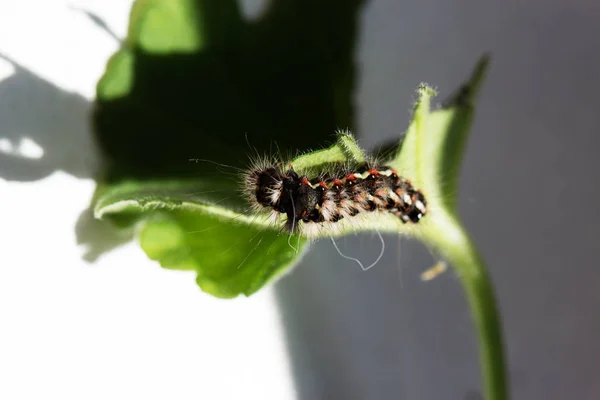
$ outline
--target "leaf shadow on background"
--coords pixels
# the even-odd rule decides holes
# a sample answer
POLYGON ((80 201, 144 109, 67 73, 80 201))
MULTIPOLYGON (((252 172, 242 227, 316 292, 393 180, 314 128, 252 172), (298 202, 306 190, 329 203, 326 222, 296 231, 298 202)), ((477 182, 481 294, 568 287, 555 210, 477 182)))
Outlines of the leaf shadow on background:
MULTIPOLYGON (((0 154, 0 178, 10 181, 28 182, 43 179, 58 171, 65 172, 78 178, 91 179, 97 174, 100 162, 89 126, 89 116, 93 105, 81 95, 66 91, 37 75, 8 56, 0 54, 2 60, 12 65, 14 73, 0 82, 0 120, 2 124, 0 138, 7 141, 14 148, 27 138, 37 144, 43 151, 42 157, 38 159, 22 157, 17 154, 0 154)), ((131 240, 131 233, 117 230, 108 223, 94 218, 90 209, 86 209, 81 214, 75 226, 77 243, 87 245, 83 258, 87 261, 92 262, 105 252, 131 240)))
MULTIPOLYGON (((39 159, 26 158, 15 154, 0 154, 0 177, 10 181, 33 181, 45 178, 57 171, 62 171, 78 178, 95 178, 102 164, 91 130, 90 119, 94 104, 77 93, 67 91, 39 76, 10 57, 0 53, 0 59, 10 64, 15 70, 10 76, 0 82, 0 120, 2 124, 1 138, 7 141, 14 149, 27 138, 42 148, 43 154, 39 159)), ((93 262, 102 254, 131 240, 132 236, 131 232, 116 229, 109 223, 95 219, 89 207, 81 213, 75 227, 77 243, 88 245, 82 257, 89 262, 93 262)), ((121 43, 121 41, 100 16, 86 10, 73 8, 75 11, 82 12, 101 30, 121 43)))
POLYGON ((94 148, 91 135, 89 135, 89 114, 91 107, 90 102, 80 95, 66 91, 38 76, 6 55, 0 54, 0 59, 12 65, 15 73, 0 82, 0 114, 1 128, 0 137, 8 141, 15 148, 25 139, 30 139, 43 149, 43 156, 37 160, 4 153, 0 155, 0 177, 10 181, 33 181, 47 177, 56 171, 63 171, 79 178, 90 178, 95 174, 97 159, 94 155, 94 148))
POLYGON ((97 14, 93 12, 86 9, 77 7, 72 5, 68 6, 74 11, 79 12, 86 16, 94 25, 109 36, 113 38, 117 43, 122 43, 122 39, 110 26, 106 21, 106 20, 97 14))

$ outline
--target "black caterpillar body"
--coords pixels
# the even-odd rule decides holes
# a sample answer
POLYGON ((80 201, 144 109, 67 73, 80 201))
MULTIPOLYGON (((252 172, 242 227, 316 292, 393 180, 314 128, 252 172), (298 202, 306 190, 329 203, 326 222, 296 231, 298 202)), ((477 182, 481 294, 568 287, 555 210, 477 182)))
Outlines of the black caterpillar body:
POLYGON ((423 194, 412 186, 410 181, 400 176, 393 168, 386 166, 375 166, 366 164, 355 169, 330 176, 326 175, 312 179, 299 175, 292 168, 284 169, 277 165, 253 169, 248 172, 245 178, 245 190, 251 202, 258 208, 269 207, 276 213, 284 213, 287 217, 286 230, 297 233, 300 221, 306 224, 315 223, 336 222, 344 218, 350 218, 360 213, 377 211, 392 213, 405 223, 409 222, 418 223, 427 212, 427 203, 423 194))

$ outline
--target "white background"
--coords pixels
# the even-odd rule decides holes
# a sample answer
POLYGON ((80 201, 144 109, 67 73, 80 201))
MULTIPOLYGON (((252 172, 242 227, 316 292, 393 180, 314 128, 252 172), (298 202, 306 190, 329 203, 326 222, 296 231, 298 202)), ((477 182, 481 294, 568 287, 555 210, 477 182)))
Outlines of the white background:
POLYGON ((88 114, 98 78, 102 75, 106 61, 119 44, 76 8, 98 13, 121 38, 125 35, 131 1, 4 1, 0 2, 0 53, 11 61, 0 59, 0 324, 0 399, 237 399, 292 398, 294 391, 272 289, 267 289, 252 297, 223 302, 202 293, 195 283, 195 274, 164 270, 147 259, 137 244, 129 243, 90 265, 81 258, 88 249, 76 245, 75 228, 80 214, 89 204, 95 185, 91 177, 97 164, 88 125, 88 114))

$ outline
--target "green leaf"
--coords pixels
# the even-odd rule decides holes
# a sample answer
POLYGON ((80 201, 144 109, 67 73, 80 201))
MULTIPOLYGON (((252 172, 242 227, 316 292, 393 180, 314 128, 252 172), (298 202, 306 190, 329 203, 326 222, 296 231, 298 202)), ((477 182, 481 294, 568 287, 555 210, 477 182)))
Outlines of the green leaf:
POLYGON ((132 53, 128 51, 120 51, 110 58, 107 65, 107 70, 111 73, 105 73, 97 85, 97 92, 106 100, 112 100, 117 99, 126 95, 132 90, 134 76, 133 78, 134 57, 132 53))
POLYGON ((420 186, 427 194, 429 198, 440 200, 449 211, 456 214, 456 194, 458 185, 459 171, 474 112, 474 99, 482 82, 489 60, 486 55, 480 60, 475 69, 470 80, 459 88, 451 99, 440 109, 430 111, 430 99, 437 94, 433 89, 423 84, 418 88, 419 100, 416 107, 414 118, 402 147, 398 151, 393 163, 396 168, 405 171, 415 183, 424 182, 420 186))
POLYGON ((199 50, 204 44, 204 37, 201 32, 197 9, 194 5, 194 0, 174 0, 170 1, 154 0, 139 0, 132 5, 131 20, 128 31, 127 46, 131 48, 138 46, 143 50, 155 53, 192 52, 199 50))
POLYGON ((415 110, 415 115, 402 146, 391 164, 404 173, 425 193, 428 203, 428 213, 411 234, 438 252, 441 257, 449 261, 454 268, 465 290, 478 334, 485 396, 489 400, 505 400, 508 396, 501 323, 493 291, 483 260, 460 221, 457 209, 457 185, 460 166, 473 115, 473 105, 489 62, 488 56, 484 56, 477 65, 469 81, 465 83, 442 109, 430 111, 430 101, 435 92, 424 84, 419 89, 420 98, 415 110))
POLYGON ((286 269, 288 265, 297 259, 298 254, 291 246, 303 246, 304 239, 290 245, 287 240, 287 236, 272 230, 262 230, 257 226, 237 224, 231 220, 201 213, 197 210, 181 207, 166 213, 157 214, 143 226, 140 232, 140 243, 142 248, 151 259, 159 261, 163 267, 197 271, 197 284, 206 292, 221 298, 232 298, 242 294, 249 296, 286 269))
POLYGON ((250 295, 284 271, 288 265, 298 258, 306 241, 295 236, 291 237, 278 231, 263 218, 232 210, 222 205, 228 203, 231 208, 237 199, 229 198, 224 202, 222 197, 230 188, 212 185, 207 189, 200 181, 182 181, 178 182, 147 182, 143 184, 128 182, 113 186, 96 200, 95 217, 107 219, 123 226, 138 222, 138 234, 141 246, 149 258, 158 261, 165 268, 196 271, 198 284, 206 292, 221 298, 232 298, 241 294, 250 295))

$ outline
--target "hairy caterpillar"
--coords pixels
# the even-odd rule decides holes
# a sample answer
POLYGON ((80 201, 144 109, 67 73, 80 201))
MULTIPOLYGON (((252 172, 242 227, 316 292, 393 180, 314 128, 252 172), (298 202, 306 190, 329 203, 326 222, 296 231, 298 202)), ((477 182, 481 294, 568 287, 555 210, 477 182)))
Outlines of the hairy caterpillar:
POLYGON ((309 233, 311 225, 337 222, 342 219, 354 217, 362 213, 372 212, 389 213, 397 217, 404 223, 418 223, 427 212, 427 203, 422 192, 414 188, 410 181, 402 177, 391 167, 374 163, 365 163, 353 168, 346 166, 337 171, 321 173, 314 177, 299 174, 290 166, 285 169, 281 163, 266 163, 249 169, 244 176, 243 190, 250 203, 257 212, 269 208, 275 220, 282 213, 286 218, 284 229, 291 233, 309 233))

